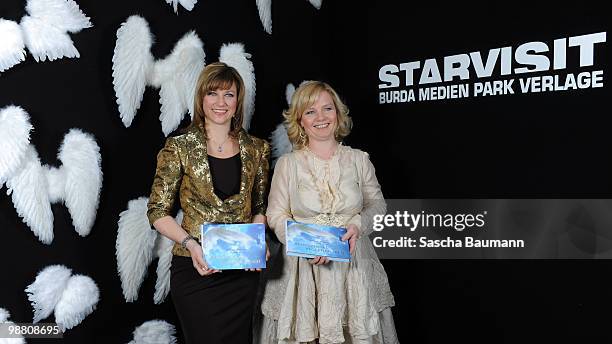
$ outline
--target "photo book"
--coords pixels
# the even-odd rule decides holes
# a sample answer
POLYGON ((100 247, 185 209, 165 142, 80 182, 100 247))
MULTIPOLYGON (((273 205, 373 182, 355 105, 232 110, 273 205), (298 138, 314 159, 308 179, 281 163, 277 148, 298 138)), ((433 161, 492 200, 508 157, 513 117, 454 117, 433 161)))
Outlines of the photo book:
POLYGON ((201 226, 202 247, 204 254, 204 258, 210 268, 221 270, 236 269, 266 268, 266 258, 265 225, 260 223, 242 224, 224 224, 206 223, 201 226))
POLYGON ((346 233, 346 228, 297 222, 289 220, 286 223, 286 254, 292 256, 296 256, 308 258, 313 258, 317 256, 323 256, 327 257, 331 260, 345 262, 349 262, 350 258, 349 245, 348 241, 341 241, 342 236, 346 233))

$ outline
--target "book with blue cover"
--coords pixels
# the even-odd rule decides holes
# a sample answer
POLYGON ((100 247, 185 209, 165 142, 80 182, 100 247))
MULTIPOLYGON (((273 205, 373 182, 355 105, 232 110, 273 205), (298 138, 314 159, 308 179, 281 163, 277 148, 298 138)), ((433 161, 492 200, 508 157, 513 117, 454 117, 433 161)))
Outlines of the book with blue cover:
POLYGON ((202 247, 204 254, 204 258, 210 268, 221 270, 236 269, 266 268, 266 258, 265 225, 260 223, 242 224, 224 224, 206 223, 201 226, 202 247))
POLYGON ((347 232, 345 228, 298 222, 287 220, 286 225, 286 254, 292 256, 296 256, 308 258, 313 258, 317 256, 323 256, 327 257, 331 260, 346 262, 350 261, 349 241, 341 241, 342 236, 347 232))

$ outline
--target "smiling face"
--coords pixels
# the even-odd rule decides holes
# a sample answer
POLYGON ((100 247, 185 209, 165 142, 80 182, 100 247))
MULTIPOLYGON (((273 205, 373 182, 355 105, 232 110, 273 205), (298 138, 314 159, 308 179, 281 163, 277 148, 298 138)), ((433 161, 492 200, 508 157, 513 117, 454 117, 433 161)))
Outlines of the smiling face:
POLYGON ((225 125, 230 123, 232 116, 236 113, 237 103, 237 90, 235 84, 234 84, 228 89, 219 89, 208 91, 204 96, 202 104, 206 122, 210 124, 225 125))
POLYGON ((324 141, 335 140, 335 132, 337 125, 337 117, 336 108, 333 99, 327 91, 322 91, 315 102, 303 112, 300 121, 300 125, 303 127, 310 142, 314 141, 324 141))

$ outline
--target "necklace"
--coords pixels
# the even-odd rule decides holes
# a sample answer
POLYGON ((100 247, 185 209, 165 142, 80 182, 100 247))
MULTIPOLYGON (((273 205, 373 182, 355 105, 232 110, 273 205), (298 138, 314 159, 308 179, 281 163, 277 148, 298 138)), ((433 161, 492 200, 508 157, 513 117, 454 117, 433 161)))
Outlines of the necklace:
MULTIPOLYGON (((216 150, 218 152, 223 152, 223 145, 229 140, 230 136, 229 134, 224 141, 220 144, 218 146, 216 150)), ((211 136, 210 140, 214 143, 216 144, 216 142, 211 136)))

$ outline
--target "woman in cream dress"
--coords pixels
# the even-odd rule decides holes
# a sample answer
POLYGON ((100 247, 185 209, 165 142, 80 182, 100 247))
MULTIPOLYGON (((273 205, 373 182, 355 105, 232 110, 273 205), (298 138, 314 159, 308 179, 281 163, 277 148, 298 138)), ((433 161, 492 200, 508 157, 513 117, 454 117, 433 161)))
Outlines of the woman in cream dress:
POLYGON ((271 264, 262 304, 263 322, 260 338, 262 344, 277 343, 398 343, 390 307, 394 305, 386 274, 367 236, 372 230, 371 215, 385 213, 386 207, 374 170, 367 153, 343 145, 339 142, 349 133, 352 123, 346 107, 328 84, 312 80, 301 85, 293 95, 290 107, 285 113, 288 134, 295 150, 281 157, 277 162, 271 184, 267 213, 268 222, 281 243, 285 244, 285 224, 286 220, 346 227, 348 231, 342 240, 348 240, 352 255, 351 263, 333 262, 323 256, 310 259, 286 256, 284 246, 271 264))

